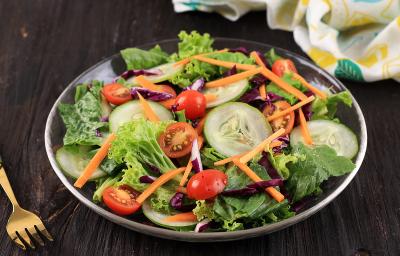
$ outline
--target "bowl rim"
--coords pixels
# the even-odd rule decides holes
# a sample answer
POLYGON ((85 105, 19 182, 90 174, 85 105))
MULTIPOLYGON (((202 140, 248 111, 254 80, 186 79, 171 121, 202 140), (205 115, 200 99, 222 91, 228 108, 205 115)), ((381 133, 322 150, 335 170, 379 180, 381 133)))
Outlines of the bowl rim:
MULTIPOLYGON (((59 96, 53 105, 49 113, 46 123, 44 137, 47 156, 54 171, 60 180, 73 195, 82 203, 98 214, 111 221, 127 228, 144 234, 166 239, 194 242, 227 241, 250 238, 268 234, 288 227, 306 219, 323 208, 339 195, 345 189, 355 176, 360 168, 366 153, 367 143, 367 130, 364 116, 360 107, 354 96, 350 93, 353 100, 353 105, 357 113, 360 125, 359 150, 355 163, 356 167, 331 194, 310 208, 290 218, 274 223, 259 227, 231 232, 209 232, 205 233, 183 232, 157 227, 146 225, 117 215, 104 209, 87 198, 69 182, 67 178, 58 166, 50 141, 51 127, 55 116, 57 113, 57 108, 61 101, 68 92, 70 88, 75 86, 80 79, 97 67, 120 54, 117 53, 102 60, 84 71, 71 82, 68 85, 59 96)), ((276 49, 305 62, 311 67, 323 76, 330 82, 338 85, 343 89, 348 90, 341 81, 332 76, 327 72, 314 64, 309 60, 297 54, 287 50, 264 43, 249 40, 241 39, 218 37, 214 37, 215 41, 228 41, 235 42, 239 45, 244 44, 252 44, 276 49)), ((166 39, 136 46, 139 48, 144 48, 160 44, 178 42, 178 39, 166 39)))

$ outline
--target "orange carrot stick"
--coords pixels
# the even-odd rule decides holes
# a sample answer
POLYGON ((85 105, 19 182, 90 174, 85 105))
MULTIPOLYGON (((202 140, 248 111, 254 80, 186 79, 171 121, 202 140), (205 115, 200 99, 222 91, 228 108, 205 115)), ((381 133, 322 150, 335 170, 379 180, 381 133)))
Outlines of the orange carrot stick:
POLYGON ((303 112, 301 108, 300 107, 298 111, 299 113, 300 124, 302 135, 306 144, 310 145, 313 144, 312 138, 310 134, 306 120, 303 112))
POLYGON ((262 99, 262 100, 266 100, 267 95, 266 92, 266 88, 265 84, 262 84, 259 88, 259 92, 262 99))
POLYGON ((167 172, 162 175, 158 178, 152 183, 136 198, 136 203, 137 201, 140 205, 160 187, 167 182, 173 178, 177 175, 185 171, 186 167, 180 167, 182 168, 175 169, 167 172))
POLYGON ((214 94, 204 94, 205 98, 206 98, 206 102, 209 103, 215 101, 217 98, 218 97, 214 94))
POLYGON ((272 148, 277 147, 281 145, 282 145, 283 142, 281 141, 273 141, 269 144, 269 148, 272 148))
MULTIPOLYGON (((241 162, 238 158, 234 158, 233 160, 234 164, 238 167, 251 179, 255 182, 259 182, 263 180, 252 170, 245 164, 241 162)), ((284 200, 284 196, 277 190, 273 187, 268 187, 267 189, 266 187, 266 192, 277 201, 280 202, 284 200)))
POLYGON ((189 57, 181 60, 175 63, 174 64, 173 66, 175 67, 181 65, 185 65, 189 63, 193 58, 199 56, 203 56, 216 53, 226 52, 229 50, 225 48, 225 49, 220 50, 212 52, 200 54, 189 57))
POLYGON ((192 170, 192 162, 189 158, 189 161, 185 169, 185 171, 183 176, 180 181, 179 186, 183 187, 185 184, 189 175, 191 170, 192 170))
POLYGON ((286 109, 278 112, 277 113, 272 115, 268 117, 267 118, 268 121, 271 121, 283 116, 284 116, 297 109, 298 109, 314 100, 316 98, 313 96, 311 96, 307 98, 306 99, 301 101, 294 105, 289 108, 286 109))
POLYGON ((216 162, 214 162, 214 166, 219 166, 224 165, 228 163, 233 161, 233 159, 238 158, 239 158, 244 155, 248 153, 249 152, 245 152, 243 153, 229 157, 222 160, 220 160, 216 162))
POLYGON ((108 137, 104 142, 100 148, 90 161, 80 176, 76 181, 73 185, 78 188, 82 188, 90 178, 95 171, 107 155, 112 142, 116 137, 114 133, 111 133, 108 137))
POLYGON ((174 104, 175 104, 175 100, 177 99, 173 98, 171 99, 170 99, 158 102, 159 103, 165 107, 165 108, 170 109, 171 109, 174 104))
POLYGON ((206 116, 204 116, 199 122, 195 129, 198 135, 201 135, 203 133, 204 123, 205 125, 206 116))
POLYGON ((250 57, 252 57, 254 59, 256 63, 262 67, 266 67, 264 63, 259 56, 255 51, 252 51, 250 55, 250 57))
POLYGON ((135 80, 144 88, 154 91, 161 91, 161 88, 155 84, 148 80, 142 75, 135 77, 135 80))
POLYGON ((142 97, 140 93, 137 93, 139 98, 140 104, 144 112, 147 119, 153 122, 157 122, 161 120, 159 118, 150 106, 148 102, 142 97))
POLYGON ((169 222, 192 222, 197 221, 197 219, 196 215, 192 212, 186 212, 184 213, 180 213, 175 215, 169 216, 163 219, 164 221, 169 222))
POLYGON ((326 93, 313 86, 306 81, 303 77, 296 73, 293 73, 293 78, 297 79, 298 80, 302 83, 302 85, 306 87, 315 94, 319 96, 322 99, 326 99, 327 97, 326 93))
POLYGON ((245 163, 246 163, 252 159, 257 154, 265 150, 265 149, 272 141, 285 133, 285 129, 283 128, 280 129, 268 137, 254 148, 246 154, 241 157, 240 158, 240 162, 245 163))
POLYGON ((209 58, 202 56, 195 56, 194 59, 196 59, 200 61, 208 63, 213 65, 220 66, 227 68, 233 68, 235 65, 237 69, 244 70, 250 70, 256 68, 256 66, 255 65, 247 64, 242 64, 233 62, 223 61, 215 59, 209 58))
POLYGON ((262 68, 256 68, 246 71, 230 76, 216 80, 206 83, 206 87, 209 88, 219 87, 222 86, 226 86, 230 84, 246 78, 252 76, 261 72, 262 70, 262 68))

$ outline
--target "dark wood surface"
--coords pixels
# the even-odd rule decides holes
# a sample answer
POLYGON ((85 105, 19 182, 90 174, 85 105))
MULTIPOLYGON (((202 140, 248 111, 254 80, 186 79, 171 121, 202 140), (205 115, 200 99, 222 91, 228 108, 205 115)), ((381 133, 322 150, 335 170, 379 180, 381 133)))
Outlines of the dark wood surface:
MULTIPOLYGON (((41 215, 56 240, 37 250, 25 253, 29 255, 173 255, 366 255, 400 255, 400 113, 400 85, 392 80, 368 84, 345 83, 361 104, 367 122, 369 135, 367 155, 359 173, 345 191, 335 200, 321 211, 305 221, 284 230, 262 237, 234 242, 195 244, 165 240, 143 235, 118 226, 102 218, 79 203, 64 187, 53 172, 45 153, 43 136, 46 117, 53 103, 68 83, 88 67, 123 48, 162 39, 173 38, 182 29, 209 32, 215 36, 242 38, 264 42, 282 47, 304 55, 294 42, 292 33, 267 29, 265 12, 250 13, 234 24, 215 14, 194 13, 174 14, 171 1, 100 0, 94 1, 72 0, 14 0, 10 1, 2 0, 0 4, 0 152, 5 163, 9 178, 21 205, 41 215)), ((0 189, 0 255, 24 255, 11 241, 4 230, 11 208, 4 192, 0 189)))

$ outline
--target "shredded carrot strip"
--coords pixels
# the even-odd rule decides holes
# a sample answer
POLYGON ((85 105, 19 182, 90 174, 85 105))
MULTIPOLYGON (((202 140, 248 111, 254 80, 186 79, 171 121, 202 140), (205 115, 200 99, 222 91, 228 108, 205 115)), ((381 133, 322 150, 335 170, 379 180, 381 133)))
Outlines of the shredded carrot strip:
POLYGON ((185 169, 185 171, 183 176, 180 181, 179 186, 183 187, 185 184, 189 175, 191 170, 192 170, 192 162, 189 158, 189 161, 185 169))
POLYGON ((313 144, 312 138, 310 134, 306 120, 303 112, 301 108, 299 108, 298 112, 299 114, 300 124, 302 135, 306 144, 310 145, 313 144))
MULTIPOLYGON (((234 158, 233 160, 234 164, 238 167, 251 179, 255 182, 259 182, 263 180, 250 168, 245 164, 241 162, 238 158, 234 158)), ((266 187, 266 192, 277 201, 280 202, 284 200, 284 196, 277 190, 273 187, 268 187, 267 189, 266 187)))
POLYGON ((144 88, 154 91, 161 91, 160 87, 148 80, 142 75, 135 77, 135 80, 144 88))
POLYGON ((203 136, 199 135, 197 138, 198 142, 198 146, 199 150, 202 148, 204 144, 204 140, 203 136))
POLYGON ((266 67, 264 63, 259 56, 255 51, 253 51, 250 53, 250 57, 252 57, 255 61, 256 63, 262 67, 266 67))
POLYGON ((205 98, 206 98, 206 102, 209 103, 215 101, 217 98, 218 97, 214 94, 204 94, 205 98))
POLYGON ((192 59, 199 56, 203 56, 216 53, 226 52, 229 50, 227 49, 224 49, 220 50, 212 52, 200 54, 189 57, 181 60, 175 63, 174 64, 173 66, 175 67, 181 65, 185 65, 189 63, 192 59))
POLYGON ((114 133, 111 133, 108 137, 104 142, 100 148, 90 161, 84 170, 74 184, 74 186, 78 188, 82 188, 90 178, 106 156, 107 156, 109 148, 111 147, 111 143, 116 137, 114 133))
POLYGON ((265 149, 272 141, 285 133, 285 129, 283 128, 280 129, 268 137, 254 148, 246 154, 241 157, 240 158, 240 162, 245 163, 246 163, 252 159, 257 154, 265 150, 265 149))
POLYGON ((266 88, 265 84, 262 84, 259 88, 259 92, 262 99, 262 100, 266 100, 267 95, 266 92, 266 88))
POLYGON ((184 213, 180 213, 175 215, 169 216, 163 219, 166 222, 192 222, 197 221, 197 219, 196 215, 192 212, 186 212, 184 213))
POLYGON ((216 162, 214 162, 214 166, 219 166, 224 165, 228 163, 233 161, 233 159, 238 158, 239 158, 244 155, 248 153, 249 152, 245 152, 243 153, 229 157, 222 160, 220 160, 216 162))
POLYGON ((180 167, 182 168, 175 169, 167 172, 162 175, 158 178, 152 183, 136 198, 136 203, 137 201, 140 205, 160 187, 167 182, 173 178, 177 175, 185 171, 186 167, 180 167))
POLYGON ((269 144, 269 148, 273 148, 276 147, 281 146, 283 142, 281 141, 274 141, 269 144))
POLYGON ((153 122, 157 122, 161 120, 159 118, 150 106, 148 102, 144 99, 140 93, 137 93, 139 98, 140 104, 144 112, 147 119, 153 122))
POLYGON ((322 99, 326 99, 327 97, 326 93, 313 86, 304 79, 303 77, 296 73, 293 73, 293 78, 294 78, 298 80, 302 83, 302 85, 306 87, 315 94, 319 96, 322 99))
POLYGON ((198 135, 201 135, 203 133, 204 123, 205 125, 206 116, 204 116, 199 122, 195 129, 198 135))
POLYGON ((246 78, 254 75, 261 72, 262 70, 262 68, 254 68, 254 69, 246 71, 230 76, 220 79, 216 80, 206 83, 206 87, 209 88, 219 87, 222 86, 226 86, 230 84, 246 78))
POLYGON ((256 66, 255 65, 247 64, 243 64, 232 62, 225 61, 209 58, 202 56, 197 56, 193 58, 201 61, 204 62, 218 66, 221 66, 227 68, 233 68, 235 65, 237 69, 244 70, 250 70, 256 68, 256 66))
POLYGON ((294 87, 290 85, 284 81, 279 77, 273 73, 273 72, 266 68, 264 68, 261 72, 262 76, 263 75, 274 83, 281 88, 289 93, 293 95, 297 98, 301 100, 303 100, 307 98, 307 96, 299 90, 294 87))
POLYGON ((316 98, 313 96, 311 96, 307 98, 306 99, 301 101, 294 105, 289 108, 286 109, 278 112, 277 113, 272 115, 268 117, 267 118, 268 121, 271 121, 283 116, 284 116, 297 109, 298 109, 314 100, 316 98))
POLYGON ((180 187, 180 186, 176 188, 176 191, 184 194, 187 194, 187 189, 184 187, 180 187))
POLYGON ((177 99, 173 98, 171 99, 170 99, 158 102, 159 103, 165 107, 165 108, 170 109, 171 109, 174 104, 175 104, 175 100, 177 99))

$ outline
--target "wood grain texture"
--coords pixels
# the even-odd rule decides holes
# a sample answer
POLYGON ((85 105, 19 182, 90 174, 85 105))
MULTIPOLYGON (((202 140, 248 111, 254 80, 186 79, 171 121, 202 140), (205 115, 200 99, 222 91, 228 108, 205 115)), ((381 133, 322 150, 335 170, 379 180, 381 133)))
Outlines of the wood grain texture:
POLYGON ((304 55, 294 41, 291 33, 267 29, 265 12, 250 13, 234 24, 215 14, 193 13, 175 14, 170 1, 104 0, 91 1, 75 0, 41 0, 31 1, 17 0, 0 2, 0 151, 17 197, 24 207, 40 214, 57 240, 36 251, 24 253, 12 244, 5 231, 5 227, 11 208, 2 190, 0 190, 0 255, 149 255, 231 255, 365 255, 366 251, 373 255, 400 255, 400 130, 400 86, 393 80, 367 84, 345 82, 359 102, 364 112, 368 126, 369 141, 366 159, 359 173, 345 191, 327 207, 304 222, 267 236, 241 241, 222 243, 195 244, 165 240, 146 236, 126 229, 107 221, 79 203, 64 187, 53 172, 45 154, 43 135, 46 117, 53 103, 68 83, 85 69, 122 48, 173 37, 182 29, 209 32, 215 36, 242 38, 276 45, 304 55))

